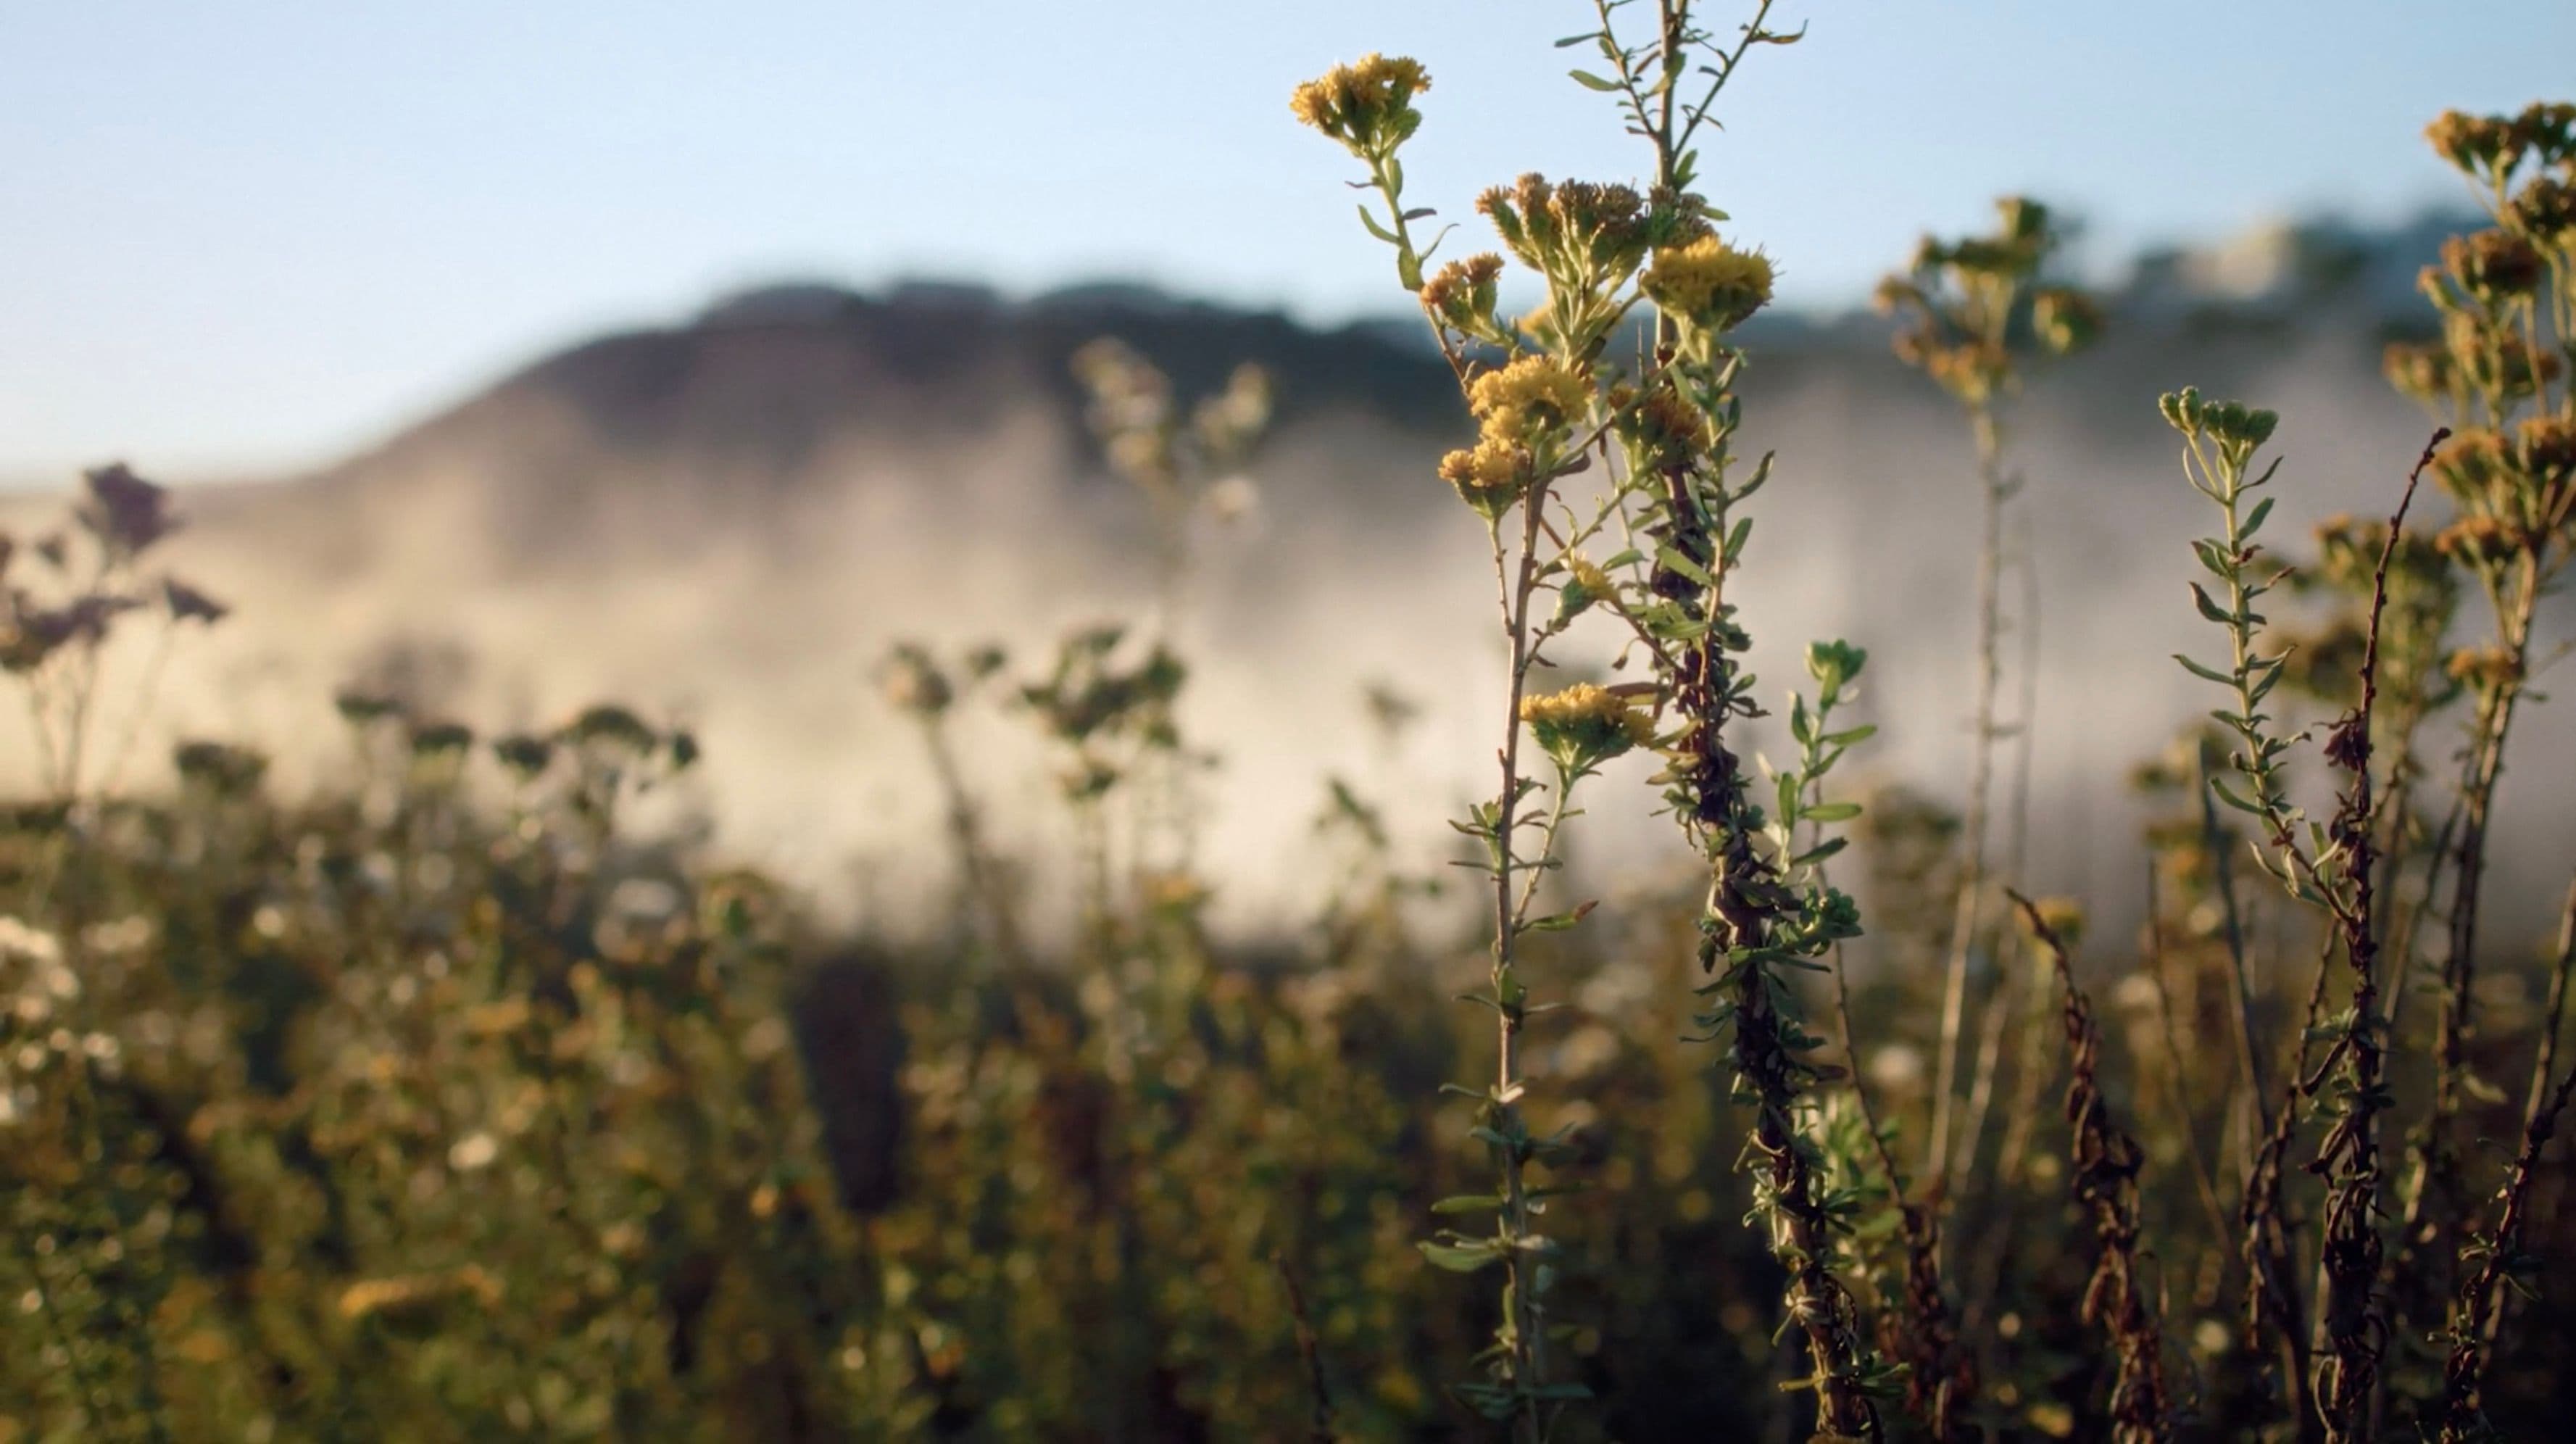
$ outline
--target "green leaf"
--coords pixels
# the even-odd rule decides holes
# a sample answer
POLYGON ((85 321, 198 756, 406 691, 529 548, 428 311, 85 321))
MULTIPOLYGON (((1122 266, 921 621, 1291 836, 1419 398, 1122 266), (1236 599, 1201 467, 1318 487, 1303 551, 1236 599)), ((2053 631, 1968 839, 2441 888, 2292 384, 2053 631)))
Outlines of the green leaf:
POLYGON ((1804 809, 1803 816, 1806 820, 1821 822, 1841 822, 1859 816, 1862 811, 1861 805, 1853 802, 1815 804, 1804 809))
POLYGON ((2174 659, 2194 675, 2208 681, 2226 686, 2235 686, 2235 678, 2202 665, 2181 654, 2172 654, 2174 659))
POLYGON ((1658 548, 1657 557, 1661 565, 1703 586, 1715 585, 1708 572, 1692 559, 1667 544, 1658 548))
POLYGON ((1496 1256, 1492 1246, 1459 1246, 1420 1242, 1416 1245, 1431 1264, 1448 1271, 1460 1273, 1474 1273, 1494 1262, 1496 1256))
POLYGON ((1497 1210, 1503 1205, 1500 1197, 1491 1195, 1458 1195, 1441 1199, 1431 1205, 1431 1213, 1443 1215, 1450 1215, 1497 1210))
POLYGON ((1598 92, 1614 92, 1620 89, 1617 83, 1583 70, 1578 69, 1569 71, 1569 77, 1588 89, 1598 92))
POLYGON ((2260 500, 2242 524, 2238 533, 2240 540, 2250 538, 2261 528, 2270 513, 2276 498, 2267 497, 2260 500))
POLYGON ((2236 809, 2259 817, 2264 815, 2263 809, 2244 799, 2229 787, 2223 778, 2214 775, 2209 778, 2209 785, 2222 801, 2236 809))
POLYGON ((1598 905, 1597 900, 1584 902, 1570 911, 1549 915, 1525 921, 1519 930, 1524 933, 1558 932, 1570 929, 1583 920, 1598 905))
POLYGON ((2203 617, 2213 622, 2233 627, 2236 620, 2233 613, 2220 607, 2196 581, 2189 585, 2197 609, 2203 617))
POLYGON ((1402 245, 1401 239, 1394 233, 1378 222, 1365 204, 1361 204, 1356 208, 1365 226, 1374 237, 1390 245, 1402 245))

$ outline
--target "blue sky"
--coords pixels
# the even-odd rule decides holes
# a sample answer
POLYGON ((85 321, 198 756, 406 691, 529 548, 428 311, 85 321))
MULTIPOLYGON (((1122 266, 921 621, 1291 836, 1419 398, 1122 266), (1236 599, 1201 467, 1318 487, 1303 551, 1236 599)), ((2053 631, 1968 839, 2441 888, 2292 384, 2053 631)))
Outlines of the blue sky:
MULTIPOLYGON (((1587 26, 1574 0, 1117 0, 1113 3, 565 0, 16 0, 0 7, 0 478, 43 479, 113 455, 184 477, 325 461, 580 333, 684 316, 714 292, 781 275, 869 282, 912 273, 987 280, 1015 292, 1112 275, 1327 320, 1396 305, 1382 253, 1356 229, 1340 153, 1292 126, 1284 99, 1295 80, 1370 48, 1419 55, 1436 79, 1408 169, 1422 202, 1462 216, 1475 189, 1526 169, 1607 179, 1632 174, 1635 154, 1602 100, 1569 83, 1551 39, 1587 26)), ((2576 5, 2566 0, 2271 0, 2147 5, 2071 0, 1784 0, 1774 16, 1811 27, 1803 45, 1759 54, 1731 94, 1705 168, 1710 195, 1780 260, 1790 300, 1849 303, 1925 229, 1976 224, 1994 192, 2028 189, 2085 216, 2097 258, 2315 208, 2383 219, 2453 194, 2416 135, 2439 107, 2503 108, 2576 90, 2576 5)), ((1707 9, 1729 25, 1749 3, 1707 9)))

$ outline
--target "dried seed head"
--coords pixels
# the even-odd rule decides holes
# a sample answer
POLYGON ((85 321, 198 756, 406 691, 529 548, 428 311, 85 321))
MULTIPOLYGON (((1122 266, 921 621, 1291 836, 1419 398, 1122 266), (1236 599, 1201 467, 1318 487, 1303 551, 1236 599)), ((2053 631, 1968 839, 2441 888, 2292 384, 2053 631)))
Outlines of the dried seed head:
POLYGON ((2511 232, 2493 229, 2447 238, 2442 247, 2442 269, 2463 291, 2490 306, 2531 294, 2544 274, 2543 260, 2528 240, 2511 232))
POLYGON ((179 523, 169 507, 167 489, 138 476, 121 462, 85 473, 87 496, 77 510, 78 522, 114 556, 130 560, 175 530, 179 523))
POLYGON ((2072 288, 2050 287, 2034 293, 2032 314, 2033 329, 2050 352, 2063 355, 2089 346, 2100 334, 2103 323, 2102 312, 2089 296, 2072 288))
POLYGON ((2485 645, 2454 650, 2445 664, 2445 671, 2450 677, 2483 693, 2494 693, 2520 680, 2521 672, 2511 651, 2501 646, 2485 645))
POLYGON ((2511 527, 2495 516, 2470 516, 2457 520, 2439 534, 2435 543, 2443 555, 2474 565, 2485 566, 2509 559, 2524 549, 2524 539, 2511 527))
POLYGON ((2449 396, 2456 374, 2448 349, 2439 343, 2392 342, 2383 351, 2383 373, 2394 388, 2411 399, 2430 405, 2443 403, 2449 396))
POLYGON ((2456 168, 2472 176, 2510 170, 2520 158, 2526 141, 2513 123, 2501 117, 2471 115, 2455 110, 2445 111, 2428 125, 2424 135, 2436 153, 2456 168))

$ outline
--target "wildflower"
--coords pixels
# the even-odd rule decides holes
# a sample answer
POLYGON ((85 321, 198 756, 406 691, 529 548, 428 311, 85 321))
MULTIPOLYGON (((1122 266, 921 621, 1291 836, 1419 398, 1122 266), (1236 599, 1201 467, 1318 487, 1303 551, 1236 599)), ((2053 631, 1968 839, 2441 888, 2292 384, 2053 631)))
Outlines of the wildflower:
POLYGON ((1651 231, 1644 199, 1632 187, 1575 181, 1552 183, 1535 172, 1522 175, 1510 188, 1492 187, 1480 195, 1475 205, 1493 224, 1508 248, 1528 264, 1555 279, 1575 275, 1622 277, 1641 259, 1651 231))
POLYGON ((1472 450, 1452 450, 1440 462, 1439 473, 1473 509, 1490 519, 1498 517, 1518 499, 1525 488, 1529 471, 1525 451, 1508 441, 1489 438, 1479 442, 1472 450))
POLYGON ((1422 305, 1439 322, 1454 331, 1481 336, 1491 334, 1498 281, 1503 268, 1502 258, 1492 253, 1483 253, 1444 265, 1419 292, 1422 305))
POLYGON ((394 716, 401 710, 398 701, 386 695, 349 689, 335 695, 334 704, 343 719, 354 725, 363 725, 394 716))
POLYGON ((615 704, 596 704, 583 711, 561 730, 565 738, 581 744, 600 743, 627 748, 640 753, 650 751, 656 742, 655 733, 631 710, 615 704))
POLYGON ((1771 300, 1775 277, 1773 264, 1761 251, 1739 251, 1712 233, 1683 246, 1662 249, 1640 279, 1641 287, 1660 308, 1690 324, 1722 332, 1741 323, 1771 300))
POLYGON ((167 489, 138 476, 121 462, 87 472, 84 479, 89 496, 78 509, 78 521, 114 555, 125 558, 136 556, 178 528, 177 518, 169 511, 167 489))
POLYGON ((2447 238, 2442 245, 2442 268, 2467 294, 2490 306, 2532 293, 2544 272, 2541 257, 2528 240, 2507 231, 2491 229, 2447 238))
POLYGON ((1521 720, 1529 725, 1542 750, 1567 774, 1579 774, 1652 739, 1652 720, 1620 695, 1595 684, 1580 683, 1563 691, 1524 698, 1520 710, 1521 720))
POLYGON ((2512 458, 2502 436, 2488 428, 2470 427, 2459 430, 2435 453, 2434 476, 2450 496, 2468 506, 2490 503, 2508 485, 2513 471, 2512 458))
POLYGON ((2507 222, 2536 243, 2544 246, 2563 245, 2576 240, 2576 186, 2555 176, 2541 176, 2526 185, 2512 202, 2507 211, 2507 222))
POLYGON ((544 771, 552 756, 552 744, 545 739, 527 734, 513 734, 496 740, 492 745, 495 757, 507 768, 525 781, 544 771))
POLYGON ((1632 449, 1636 466, 1646 470, 1666 470, 1687 464, 1692 457, 1711 448, 1715 441, 1713 425, 1705 412, 1670 387, 1657 387, 1638 402, 1620 405, 1616 416, 1619 433, 1632 449))
POLYGON ((2236 402, 2209 402, 2202 399, 2196 389, 2188 387, 2178 393, 2169 393, 2160 398, 2160 410, 2169 424, 2193 439, 2207 439, 2240 464, 2271 437, 2278 421, 2277 413, 2236 402))
POLYGON ((183 781, 203 787, 221 797, 239 797, 256 789, 265 773, 269 759, 253 749, 219 742, 192 741, 179 744, 173 751, 173 766, 183 781))
POLYGON ((2498 172, 2510 170, 2520 158, 2524 142, 2512 124, 2499 117, 2474 116, 2455 110, 2445 111, 2427 126, 2425 137, 2437 154, 2461 171, 2474 175, 2491 169, 2498 172))
POLYGON ((1615 596, 1615 585, 1600 565, 1578 555, 1567 562, 1568 578, 1560 587, 1556 616, 1561 623, 1587 611, 1595 602, 1615 596))
POLYGON ((2487 645, 2457 649, 2446 661, 2445 672, 2453 679, 2486 692, 2499 691, 2520 678, 2520 669, 2511 651, 2500 646, 2487 645))
POLYGON ((1469 403, 1487 440, 1529 443, 1564 426, 1583 413, 1592 395, 1585 377, 1560 362, 1545 356, 1524 356, 1501 369, 1478 376, 1470 388, 1469 403))
POLYGON ((2034 295, 2032 317, 2033 329, 2051 352, 2066 354, 2090 345, 2099 336, 2102 326, 2102 313, 2089 296, 2070 288, 2050 287, 2039 291, 2034 295))
POLYGON ((2536 416, 2524 421, 2518 430, 2517 448, 2521 465, 2527 475, 2537 481, 2562 480, 2576 470, 2576 422, 2564 417, 2536 416))
POLYGON ((2522 539, 2500 519, 2490 516, 2470 516, 2456 521, 2437 537, 2436 544, 2443 555, 2474 564, 2490 565, 2510 558, 2522 549, 2522 539))
POLYGON ((441 755, 461 753, 471 746, 473 734, 470 728, 455 722, 439 722, 417 725, 411 733, 411 749, 415 756, 427 758, 441 755))
POLYGON ((2410 398, 2429 405, 2441 402, 2449 396, 2456 373, 2448 350, 2440 344, 2393 342, 2383 351, 2382 372, 2393 387, 2410 398))
POLYGON ((1386 158, 1418 129, 1422 117, 1410 102, 1432 86, 1426 70, 1414 59, 1370 53, 1355 64, 1336 66, 1324 76, 1296 87, 1290 105, 1297 120, 1342 143, 1361 159, 1375 161, 1386 158))

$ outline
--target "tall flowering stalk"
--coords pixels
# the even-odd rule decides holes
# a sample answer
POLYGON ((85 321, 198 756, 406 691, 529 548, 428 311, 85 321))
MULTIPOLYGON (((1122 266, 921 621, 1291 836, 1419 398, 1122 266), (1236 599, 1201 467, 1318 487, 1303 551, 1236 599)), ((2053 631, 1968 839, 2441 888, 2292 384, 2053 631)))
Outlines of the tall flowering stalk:
MULTIPOLYGON (((2234 403, 2209 403, 2190 389, 2162 398, 2163 415, 2186 439, 2186 477, 2221 509, 2225 534, 2193 544, 2205 569, 2226 586, 2224 605, 2196 581, 2190 589, 2198 610, 2230 637, 2231 661, 2225 672, 2178 655, 2187 671, 2232 689, 2238 709, 2213 714, 2237 739, 2232 761, 2243 790, 2212 776, 2208 785, 2221 801, 2260 820, 2257 861, 2294 896, 2324 913, 2351 975, 2350 1001, 2341 1014, 2320 1020, 2323 979, 2313 997, 2311 1030, 2327 1042, 2326 1055, 2292 1084, 2298 1095, 2314 1099, 2331 1086, 2330 1124, 2308 1169, 2326 1180, 2317 1329, 2321 1351, 2312 1363, 2315 1405, 2330 1440, 2366 1438, 2373 1428, 2382 1360, 2394 1325, 2381 1285, 2383 1179, 2378 1116, 2391 1105, 2385 1077, 2389 1022, 2381 1010, 2372 719, 2378 693, 2379 634, 2387 603, 2389 571, 2415 490, 2444 436, 2438 431, 2417 462, 2386 528, 2374 572, 2356 704, 2332 726, 2323 744, 2327 761, 2349 776, 2328 822, 2310 822, 2288 798, 2286 762, 2293 740, 2276 732, 2263 703, 2285 674, 2286 656, 2261 654, 2255 635, 2266 620, 2254 605, 2282 582, 2279 574, 2257 575, 2262 548, 2254 540, 2272 505, 2250 495, 2270 482, 2279 462, 2254 475, 2252 461, 2277 426, 2275 414, 2234 403)), ((2267 1292, 2286 1302, 2288 1283, 2276 1235, 2249 1201, 2247 1250, 2255 1327, 2284 1310, 2261 1303, 2267 1292)), ((2293 1100, 2268 1140, 2249 1188, 2274 1187, 2293 1100)))
MULTIPOLYGON (((1599 30, 1564 42, 1597 48, 1608 72, 1575 71, 1579 84, 1617 96, 1631 128, 1654 146, 1656 179, 1648 189, 1526 176, 1477 200, 1510 256, 1544 283, 1543 303, 1516 321, 1495 314, 1505 256, 1485 253, 1423 274, 1429 251, 1414 242, 1397 151, 1420 125, 1410 101, 1429 85, 1418 63, 1372 56, 1298 89, 1294 111, 1364 161, 1385 214, 1361 208, 1368 229, 1395 249, 1399 280, 1416 291, 1480 429, 1476 443, 1444 457, 1439 473, 1488 525, 1509 669, 1499 792, 1455 827, 1478 842, 1493 888, 1491 992, 1476 999, 1498 1016, 1496 1078, 1473 1095, 1498 1172, 1497 1192, 1444 1201, 1443 1212, 1494 1215, 1491 1233, 1445 1232, 1423 1247, 1433 1263, 1460 1271, 1503 1270, 1502 1314, 1483 1380, 1457 1388, 1462 1400, 1531 1439, 1546 1435, 1554 1405, 1584 1391, 1549 1378, 1544 1325, 1552 1246, 1531 1226, 1545 1199, 1529 1172, 1559 1151, 1527 1129, 1521 1039, 1533 1009, 1515 945, 1526 933, 1573 926, 1587 909, 1533 917, 1533 904, 1573 787, 1611 756, 1648 743, 1665 756, 1664 798, 1710 869, 1699 947, 1711 1035, 1727 1039, 1739 1096, 1756 1110, 1747 1153, 1759 1213, 1786 1274, 1789 1323, 1806 1341, 1822 1440, 1877 1434, 1876 1403, 1898 1376, 1864 1345, 1854 1300, 1834 1274, 1832 1242, 1856 1203, 1828 1186, 1813 1130, 1811 1088, 1835 1073, 1809 1056, 1825 1041, 1803 1029, 1795 980, 1859 930, 1857 909, 1816 870, 1840 839, 1797 850, 1796 829, 1848 820, 1858 806, 1821 798, 1822 775, 1866 729, 1823 735, 1802 703, 1791 718, 1808 758, 1779 781, 1776 812, 1752 802, 1741 761, 1722 735, 1727 719, 1760 714, 1737 658, 1751 645, 1723 592, 1751 531, 1734 509, 1765 482, 1768 460, 1737 477, 1731 452, 1742 358, 1728 334, 1771 298, 1771 261, 1716 234, 1720 214, 1696 193, 1696 137, 1722 87, 1754 46, 1798 39, 1764 28, 1767 4, 1726 41, 1693 23, 1688 0, 1659 0, 1653 39, 1624 44, 1602 5, 1599 30), (1611 615, 1653 663, 1653 681, 1532 696, 1526 684, 1545 647, 1588 613, 1611 615), (1524 772, 1522 726, 1554 767, 1553 787, 1524 772), (1651 345, 1630 365, 1612 354, 1648 314, 1651 345), (1695 100, 1683 92, 1693 73, 1708 78, 1695 100)), ((1849 684, 1861 654, 1837 647, 1818 652, 1827 695, 1849 684)))
POLYGON ((2483 878, 2492 817, 2513 722, 2526 696, 2538 599, 2576 551, 2576 390, 2568 382, 2569 347, 2576 334, 2576 104, 2535 104, 2512 117, 2444 113, 2426 131, 2435 152, 2467 178, 2495 226, 2449 240, 2419 283, 2442 317, 2442 336, 2433 344, 2391 347, 2386 368, 2397 387, 2427 405, 2457 433, 2436 460, 2435 477, 2459 510, 2438 544, 2478 585, 2494 616, 2492 639, 2453 656, 2450 671, 2472 693, 2473 715, 2459 779, 2459 822, 2451 835, 2447 946, 2442 968, 2433 1113, 2417 1137, 2410 1162, 2404 1233, 2410 1276, 2441 1292, 2448 1239, 2467 1203, 2457 1120, 2474 1085, 2469 1070, 2483 878))
POLYGON ((1389 214, 1383 223, 1362 206, 1368 229, 1396 249, 1398 277, 1431 313, 1480 433, 1474 447, 1450 453, 1439 472, 1486 525, 1508 658, 1497 792, 1452 826, 1475 841, 1492 898, 1488 990, 1470 999, 1496 1015, 1495 1073, 1481 1088, 1450 1087, 1476 1101, 1475 1138, 1485 1144, 1497 1170, 1493 1192, 1442 1199, 1435 1211, 1454 1218, 1490 1217, 1490 1229, 1446 1228, 1420 1246, 1430 1263, 1459 1273, 1500 1272, 1498 1321, 1482 1378, 1453 1386, 1459 1400, 1527 1442, 1546 1438, 1561 1407, 1589 1394, 1580 1384, 1551 1379, 1547 1317, 1556 1246, 1536 1227, 1552 1191, 1533 1171, 1565 1159, 1565 1140, 1530 1130, 1523 1036, 1538 1007, 1520 968, 1523 938, 1576 925, 1590 907, 1541 916, 1534 910, 1575 785, 1650 735, 1652 722, 1623 694, 1587 684, 1540 696, 1528 684, 1546 646, 1611 589, 1605 575, 1578 551, 1604 519, 1568 538, 1548 521, 1558 481, 1581 470, 1602 426, 1590 365, 1620 311, 1605 298, 1642 256, 1654 222, 1633 190, 1523 180, 1514 192, 1491 191, 1479 205, 1551 283, 1551 324, 1541 323, 1526 346, 1493 316, 1500 257, 1452 265, 1428 285, 1408 226, 1428 213, 1403 206, 1403 169, 1395 154, 1421 123, 1412 101, 1431 84, 1418 62, 1372 55, 1298 88, 1293 112, 1362 159, 1389 214), (1553 785, 1541 781, 1523 750, 1526 737, 1553 769, 1553 785), (1472 361, 1462 347, 1480 341, 1501 355, 1472 361))
POLYGON ((2029 352, 2064 354, 2090 343, 2099 332, 2100 312, 2081 291, 2041 281, 2063 240, 2045 206, 2021 196, 1998 200, 1994 231, 1950 241, 1924 236, 1906 271, 1883 280, 1873 298, 1880 309, 1903 319, 1893 341, 1898 357, 1923 371, 1961 404, 1971 423, 1979 481, 1981 529, 1976 608, 1973 740, 1963 836, 1965 850, 1946 956, 1941 1033, 1927 1159, 1928 1188, 1936 1201, 1945 1195, 1952 1170, 1972 1160, 2002 1036, 2000 1010, 1984 1047, 1967 1129, 1958 1129, 1958 1096, 1967 1012, 1969 964, 1979 941, 1988 876, 1994 765, 1998 745, 2011 731, 2027 755, 2031 718, 2024 716, 2008 729, 1998 718, 2004 612, 2001 591, 2007 516, 2025 481, 2005 466, 2004 406, 2019 388, 2029 352))

